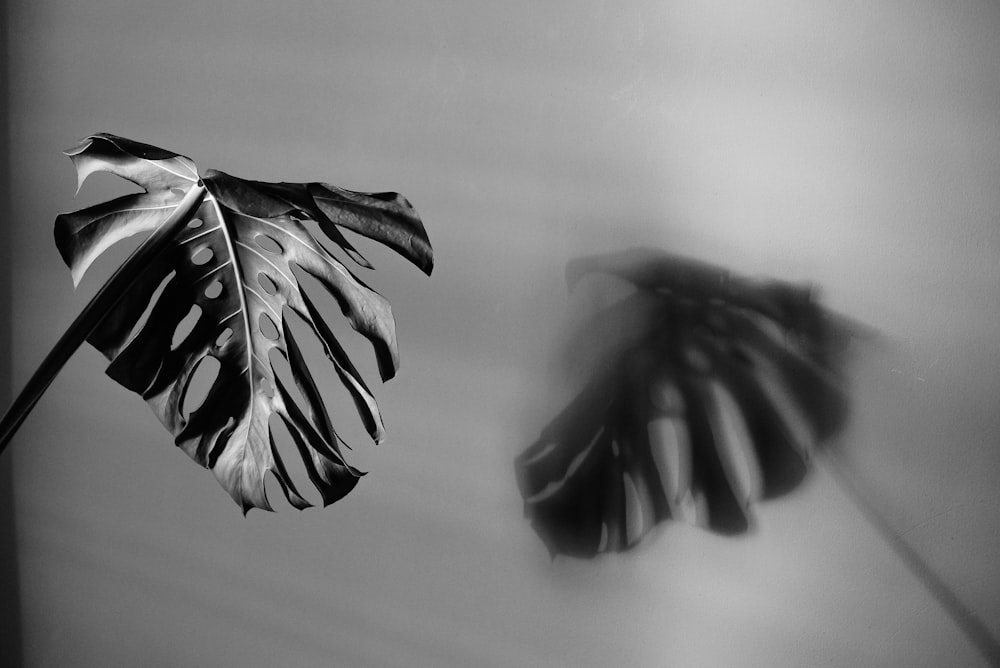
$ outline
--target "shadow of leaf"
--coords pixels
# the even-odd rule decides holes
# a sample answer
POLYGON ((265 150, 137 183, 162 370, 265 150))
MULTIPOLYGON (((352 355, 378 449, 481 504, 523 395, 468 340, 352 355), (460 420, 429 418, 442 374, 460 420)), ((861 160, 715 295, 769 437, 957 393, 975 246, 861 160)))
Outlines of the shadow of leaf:
POLYGON ((630 549, 660 523, 672 518, 691 521, 721 535, 739 535, 752 527, 751 501, 776 497, 794 490, 808 475, 810 450, 836 434, 846 422, 850 402, 839 371, 849 342, 862 328, 820 307, 812 288, 771 280, 750 280, 704 263, 646 249, 578 259, 568 263, 567 279, 571 289, 588 274, 614 275, 634 286, 632 294, 598 310, 570 333, 564 363, 582 366, 587 377, 582 389, 515 461, 515 470, 527 517, 553 556, 560 553, 583 558, 630 549))

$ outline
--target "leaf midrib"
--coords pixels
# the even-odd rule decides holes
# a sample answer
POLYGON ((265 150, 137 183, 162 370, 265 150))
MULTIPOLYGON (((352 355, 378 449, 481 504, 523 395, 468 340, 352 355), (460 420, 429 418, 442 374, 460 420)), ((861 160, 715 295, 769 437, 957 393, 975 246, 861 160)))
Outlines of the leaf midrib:
MULTIPOLYGON (((246 374, 249 393, 249 402, 245 441, 249 441, 251 427, 253 420, 256 401, 253 376, 253 361, 256 357, 253 347, 253 336, 251 330, 249 318, 249 310, 245 295, 246 286, 242 276, 240 262, 234 246, 234 241, 228 226, 228 222, 216 197, 210 192, 205 196, 211 203, 219 222, 219 227, 227 247, 236 284, 239 301, 239 311, 243 324, 246 340, 246 366, 243 372, 246 374)), ((240 486, 241 488, 247 451, 244 443, 241 452, 239 471, 240 486)))

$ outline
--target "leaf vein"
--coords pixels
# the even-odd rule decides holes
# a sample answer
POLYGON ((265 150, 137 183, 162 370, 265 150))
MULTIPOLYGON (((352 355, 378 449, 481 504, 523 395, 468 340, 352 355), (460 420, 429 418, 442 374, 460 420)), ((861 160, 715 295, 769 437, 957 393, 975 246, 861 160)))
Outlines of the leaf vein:
POLYGON ((195 283, 201 282, 213 274, 223 269, 232 264, 232 260, 227 260, 227 261, 213 268, 201 276, 194 280, 195 283))
POLYGON ((251 246, 241 241, 236 241, 236 244, 244 248, 248 251, 255 254, 263 261, 268 264, 290 284, 295 285, 296 281, 283 272, 280 268, 262 253, 251 246))
POLYGON ((143 207, 125 208, 107 212, 94 218, 81 226, 80 230, 85 229, 110 217, 122 214, 145 211, 151 211, 171 209, 176 209, 177 204, 157 207, 143 207))
POLYGON ((177 243, 182 244, 187 244, 220 229, 220 226, 216 226, 209 229, 202 231, 200 231, 196 234, 186 239, 182 240, 177 243))
POLYGON ((146 158, 138 158, 144 161, 167 172, 192 183, 197 183, 197 177, 192 178, 192 177, 182 174, 174 170, 167 168, 163 163, 163 161, 156 161, 146 158))
POLYGON ((245 285, 244 289, 256 297, 267 307, 270 312, 280 319, 280 315, 278 313, 271 305, 267 299, 251 287, 245 285))

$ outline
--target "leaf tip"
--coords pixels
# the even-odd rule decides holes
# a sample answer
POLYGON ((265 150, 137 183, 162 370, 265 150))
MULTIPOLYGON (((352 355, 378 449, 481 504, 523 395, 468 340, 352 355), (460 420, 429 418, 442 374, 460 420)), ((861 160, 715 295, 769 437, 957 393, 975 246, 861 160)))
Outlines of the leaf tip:
POLYGON ((326 484, 319 486, 323 507, 328 507, 346 496, 352 491, 360 480, 367 473, 345 464, 344 466, 348 474, 338 485, 326 484))
POLYGON ((261 499, 256 500, 244 497, 239 502, 243 516, 246 517, 251 509, 256 509, 254 508, 273 513, 275 511, 266 497, 266 493, 261 499))
POLYGON ((290 499, 290 504, 296 509, 300 511, 300 512, 313 507, 312 504, 304 500, 298 501, 294 501, 290 499))
POLYGON ((81 267, 75 267, 71 269, 71 276, 73 284, 74 289, 77 289, 82 281, 85 271, 85 267, 79 266, 81 267))
POLYGON ((398 354, 388 354, 383 356, 378 356, 377 361, 378 367, 381 379, 384 382, 388 381, 395 377, 399 367, 399 361, 398 354))
POLYGON ((353 248, 345 248, 345 250, 355 263, 366 269, 373 270, 374 266, 359 252, 353 248))
POLYGON ((428 251, 422 258, 421 262, 418 266, 423 273, 428 276, 431 276, 434 268, 434 260, 432 252, 428 251))
POLYGON ((63 150, 63 154, 71 158, 84 152, 93 142, 93 135, 89 135, 81 139, 73 146, 63 150))

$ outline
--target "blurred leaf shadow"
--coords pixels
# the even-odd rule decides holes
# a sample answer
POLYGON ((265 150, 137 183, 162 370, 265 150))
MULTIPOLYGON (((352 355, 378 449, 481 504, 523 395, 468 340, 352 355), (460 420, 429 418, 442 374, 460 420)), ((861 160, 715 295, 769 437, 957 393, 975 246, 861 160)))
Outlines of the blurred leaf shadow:
POLYGON ((772 280, 740 277, 720 267, 650 249, 638 249, 571 260, 565 272, 571 291, 587 277, 603 275, 625 280, 631 289, 626 296, 599 308, 571 329, 560 364, 582 379, 582 389, 542 432, 539 439, 515 458, 515 471, 526 515, 553 557, 560 554, 584 558, 632 549, 657 525, 671 519, 687 521, 723 535, 742 535, 752 527, 751 503, 781 496, 797 488, 808 475, 810 451, 826 443, 846 425, 850 399, 841 370, 852 338, 866 329, 821 307, 815 287, 772 280))

